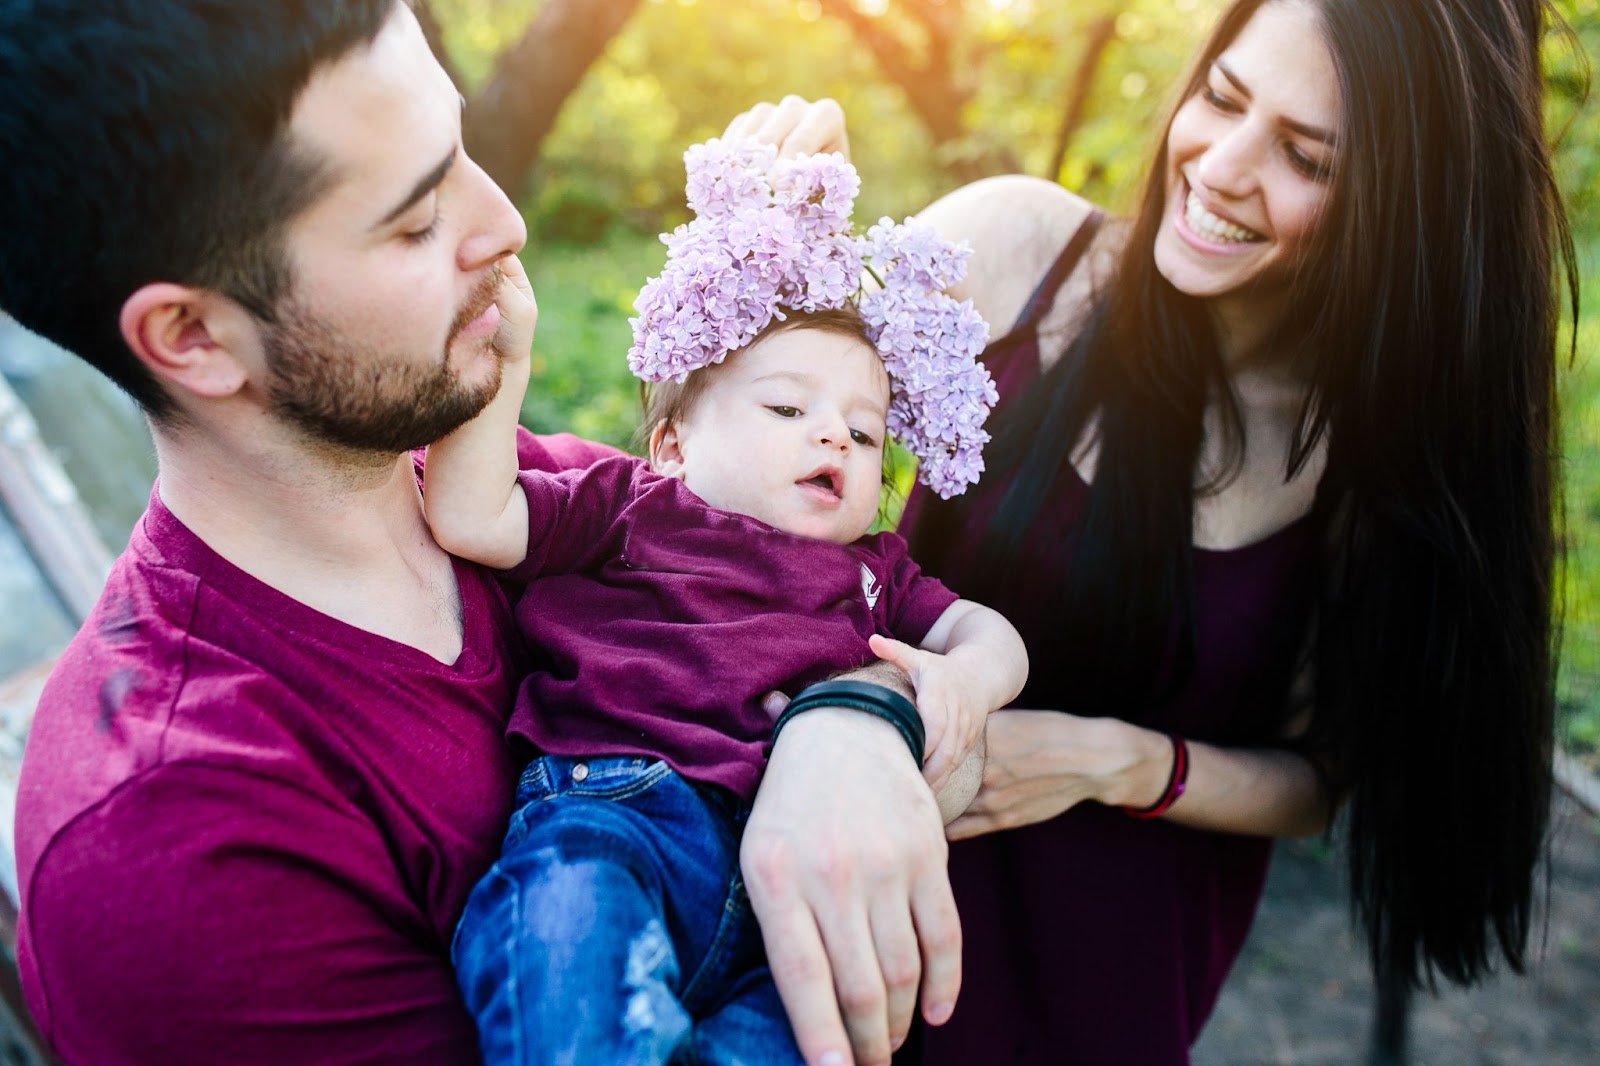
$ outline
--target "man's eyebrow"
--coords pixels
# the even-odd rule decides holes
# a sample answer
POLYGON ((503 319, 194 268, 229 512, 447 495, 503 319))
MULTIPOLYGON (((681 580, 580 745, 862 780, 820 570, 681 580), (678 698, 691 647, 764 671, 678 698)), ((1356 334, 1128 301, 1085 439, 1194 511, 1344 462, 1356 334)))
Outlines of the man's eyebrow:
MULTIPOLYGON (((1319 141, 1331 147, 1335 144, 1335 136, 1333 132, 1286 117, 1281 117, 1279 121, 1285 127, 1305 137, 1319 141)), ((1248 100, 1253 99, 1251 91, 1220 57, 1214 63, 1215 68, 1229 81, 1238 92, 1248 100)))
POLYGON ((405 199, 390 211, 371 228, 378 229, 388 225, 440 185, 456 161, 459 149, 453 146, 450 153, 438 164, 420 179, 405 199))

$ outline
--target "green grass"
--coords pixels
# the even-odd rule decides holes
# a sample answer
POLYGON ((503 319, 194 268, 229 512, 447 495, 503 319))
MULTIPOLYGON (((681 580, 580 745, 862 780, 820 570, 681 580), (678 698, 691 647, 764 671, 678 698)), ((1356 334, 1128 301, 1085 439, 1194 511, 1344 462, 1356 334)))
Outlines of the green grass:
POLYGON ((540 241, 536 234, 522 254, 541 309, 533 348, 532 378, 522 410, 522 422, 537 433, 570 431, 586 438, 627 448, 640 419, 637 383, 627 370, 626 355, 632 337, 628 323, 633 301, 647 277, 660 273, 665 260, 665 249, 655 237, 615 227, 603 243, 581 247, 540 241))

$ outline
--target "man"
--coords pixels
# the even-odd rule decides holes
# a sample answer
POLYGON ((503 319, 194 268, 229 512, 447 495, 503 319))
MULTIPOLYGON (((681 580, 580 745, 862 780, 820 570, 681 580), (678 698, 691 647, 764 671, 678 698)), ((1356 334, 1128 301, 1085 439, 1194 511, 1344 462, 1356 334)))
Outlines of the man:
MULTIPOLYGON (((41 0, 0 6, 0 307, 98 366, 137 398, 150 416, 161 470, 157 488, 93 615, 65 654, 40 703, 23 769, 18 808, 19 966, 29 1004, 49 1044, 66 1063, 472 1063, 477 1047, 448 966, 448 941, 467 892, 495 855, 517 769, 501 738, 520 661, 504 596, 491 577, 443 554, 425 532, 411 452, 472 416, 498 389, 500 265, 525 242, 522 219, 460 146, 460 99, 399 0, 41 0)), ((915 1005, 942 1021, 959 986, 959 941, 935 804, 889 724, 843 709, 801 715, 778 742, 746 835, 745 870, 780 990, 810 1062, 886 1062, 915 1005)), ((521 442, 525 462, 549 469, 591 462, 599 449, 562 436, 521 442)))

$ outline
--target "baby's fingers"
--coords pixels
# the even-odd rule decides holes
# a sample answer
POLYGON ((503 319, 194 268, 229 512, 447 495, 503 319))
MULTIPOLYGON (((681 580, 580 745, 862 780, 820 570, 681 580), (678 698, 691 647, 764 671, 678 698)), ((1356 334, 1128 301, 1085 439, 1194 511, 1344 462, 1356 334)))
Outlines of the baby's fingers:
POLYGON ((515 255, 506 255, 497 263, 500 282, 495 294, 495 304, 499 312, 501 321, 496 333, 495 345, 502 358, 518 360, 528 357, 538 316, 537 302, 524 267, 515 255))
POLYGON ((918 686, 918 675, 925 666, 928 660, 929 653, 900 641, 875 634, 869 637, 869 649, 881 659, 899 668, 908 675, 914 687, 918 686))

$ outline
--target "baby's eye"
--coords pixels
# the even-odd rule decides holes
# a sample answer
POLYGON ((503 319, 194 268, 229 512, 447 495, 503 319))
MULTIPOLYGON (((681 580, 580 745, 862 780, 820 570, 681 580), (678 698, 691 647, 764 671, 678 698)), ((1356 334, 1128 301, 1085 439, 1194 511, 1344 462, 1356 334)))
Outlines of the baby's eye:
POLYGON ((851 430, 851 437, 854 442, 864 446, 874 446, 876 443, 875 439, 869 434, 863 431, 857 430, 851 430))
POLYGON ((788 419, 798 417, 801 412, 797 408, 786 405, 769 405, 768 409, 780 417, 788 419))

